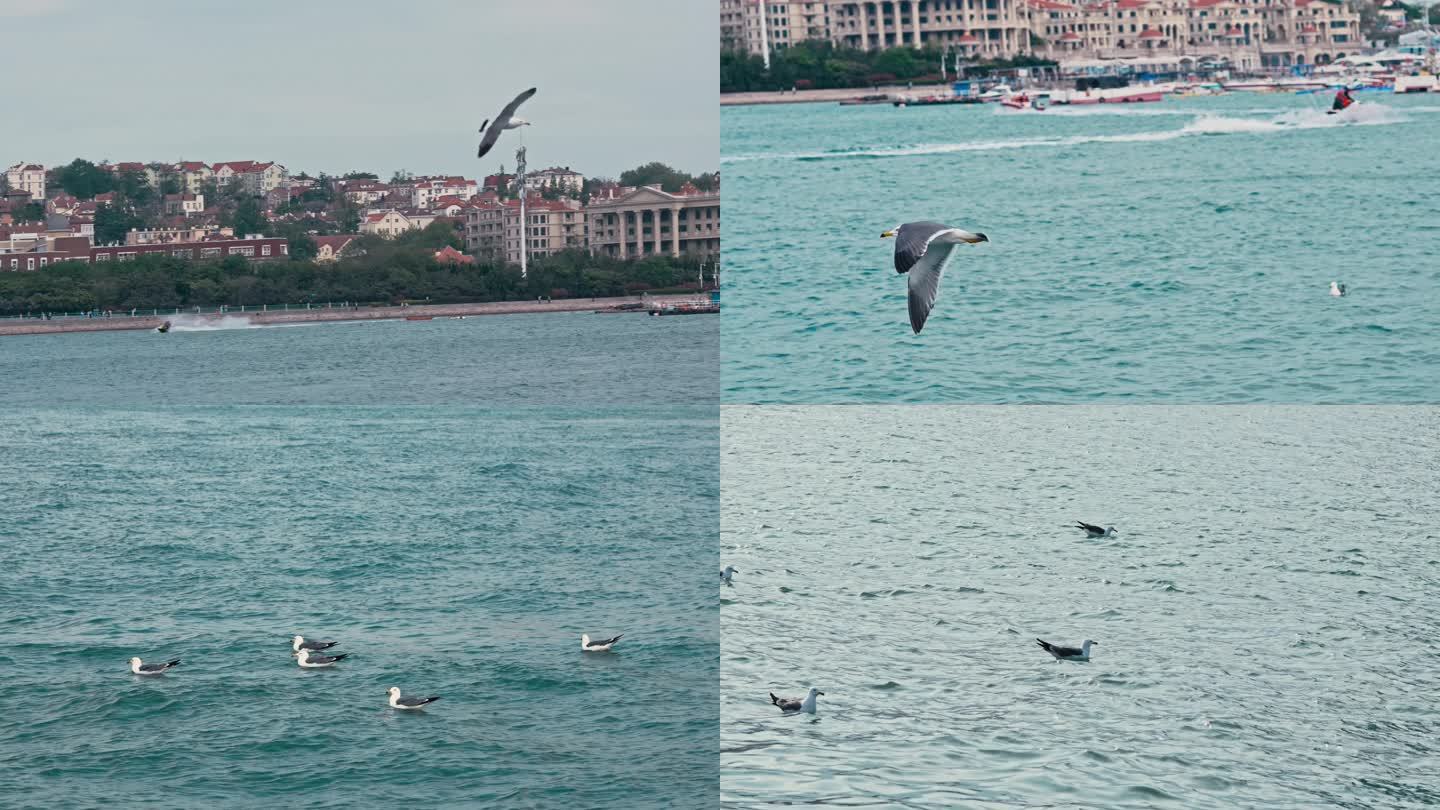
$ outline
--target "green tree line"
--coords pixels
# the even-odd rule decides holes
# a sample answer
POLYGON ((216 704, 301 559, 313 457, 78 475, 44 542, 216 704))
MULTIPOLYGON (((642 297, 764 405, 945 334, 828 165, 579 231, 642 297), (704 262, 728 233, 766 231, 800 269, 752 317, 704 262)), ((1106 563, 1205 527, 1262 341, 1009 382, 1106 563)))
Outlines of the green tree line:
MULTIPOLYGON (((917 50, 911 47, 898 47, 874 51, 838 47, 832 41, 802 41, 790 47, 772 51, 770 69, 766 70, 761 56, 734 50, 723 50, 721 54, 721 92, 743 92, 800 89, 862 88, 900 81, 940 81, 943 51, 932 47, 917 50)), ((1053 66, 1055 62, 1022 54, 1014 59, 977 62, 967 67, 967 76, 984 76, 995 70, 1020 67, 1053 66)))
POLYGON ((532 300, 537 297, 602 297, 695 287, 699 268, 696 260, 664 256, 631 261, 592 256, 581 250, 532 259, 527 279, 521 278, 517 267, 483 262, 467 265, 438 264, 432 256, 436 249, 459 241, 452 228, 439 224, 389 240, 366 236, 357 240, 364 254, 332 263, 301 261, 252 263, 235 256, 212 262, 194 262, 163 255, 146 255, 125 263, 62 262, 34 272, 0 273, 0 314, 102 310, 153 309, 344 301, 387 305, 409 300, 442 303, 532 300))

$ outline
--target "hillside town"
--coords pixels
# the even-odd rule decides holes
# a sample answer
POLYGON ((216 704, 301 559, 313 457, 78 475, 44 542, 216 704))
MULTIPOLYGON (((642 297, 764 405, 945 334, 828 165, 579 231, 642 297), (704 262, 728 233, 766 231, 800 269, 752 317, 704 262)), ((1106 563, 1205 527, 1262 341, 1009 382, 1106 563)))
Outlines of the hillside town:
POLYGON ((200 261, 235 256, 258 262, 293 258, 333 263, 357 250, 363 235, 389 239, 441 223, 454 229, 466 250, 449 247, 434 254, 437 261, 453 263, 519 263, 523 241, 531 259, 573 249, 619 259, 665 256, 714 260, 719 254, 719 173, 688 176, 655 162, 623 174, 620 180, 589 178, 565 165, 530 171, 524 175, 524 219, 522 223, 520 177, 503 169, 477 180, 459 176, 412 176, 401 171, 385 182, 372 173, 354 172, 338 177, 291 174, 283 164, 272 161, 90 163, 80 159, 59 168, 20 161, 0 175, 0 271, 38 270, 61 261, 109 262, 155 253, 200 261))
MULTIPOLYGON (((1097 0, 878 0, 720 0, 721 48, 763 56, 768 64, 771 53, 805 41, 823 40, 839 47, 868 52, 898 47, 934 48, 972 60, 1001 60, 1027 56, 1056 61, 1064 73, 1119 60, 1134 60, 1156 70, 1190 71, 1205 65, 1222 65, 1244 71, 1327 64, 1371 47, 1363 36, 1360 6, 1341 0, 1097 0)), ((1405 30, 1407 9, 1395 0, 1369 5, 1376 19, 1369 33, 1405 30)))

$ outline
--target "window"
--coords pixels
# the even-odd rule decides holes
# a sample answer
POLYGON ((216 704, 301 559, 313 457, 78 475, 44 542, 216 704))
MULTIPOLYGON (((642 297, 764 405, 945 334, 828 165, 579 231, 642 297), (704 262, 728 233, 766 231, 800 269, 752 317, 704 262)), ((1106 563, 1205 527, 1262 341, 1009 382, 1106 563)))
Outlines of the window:
POLYGON ((262 255, 267 256, 271 255, 271 245, 263 245, 262 248, 262 255))
POLYGON ((27 270, 35 270, 35 258, 27 258, 27 270))
POLYGON ((94 260, 95 262, 108 261, 110 258, 110 253, 100 253, 95 255, 94 260))
POLYGON ((124 262, 133 260, 137 252, 131 251, 128 252, 121 252, 117 254, 117 261, 124 262))
POLYGON ((202 259, 209 258, 216 258, 221 255, 222 249, 220 248, 202 248, 200 252, 202 259))

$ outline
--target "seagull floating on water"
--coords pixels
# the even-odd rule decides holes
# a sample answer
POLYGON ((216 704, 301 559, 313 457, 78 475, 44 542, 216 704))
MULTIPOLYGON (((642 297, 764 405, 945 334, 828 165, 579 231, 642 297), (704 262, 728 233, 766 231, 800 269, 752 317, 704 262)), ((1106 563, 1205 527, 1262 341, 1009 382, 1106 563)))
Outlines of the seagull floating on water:
POLYGON ((795 698, 779 698, 773 692, 769 693, 772 703, 786 713, 803 712, 812 714, 816 713, 816 697, 825 693, 812 686, 803 699, 795 698))
POLYGON ((306 640, 300 635, 295 635, 292 640, 292 650, 297 653, 302 650, 320 651, 336 646, 339 642, 333 641, 306 640))
POLYGON ((960 244, 972 244, 990 241, 984 234, 974 233, 935 222, 923 221, 903 224, 881 234, 882 238, 896 237, 894 260, 897 273, 908 274, 908 301, 910 321, 915 335, 922 330, 938 295, 938 287, 945 268, 953 256, 954 250, 960 244))
POLYGON ((1077 527, 1085 531, 1088 537, 1094 538, 1114 536, 1117 532, 1113 526, 1104 528, 1096 525, 1086 523, 1082 521, 1077 521, 1077 527))
POLYGON ((1330 295, 1336 297, 1345 296, 1347 291, 1345 285, 1333 280, 1330 285, 1330 295))
POLYGON ((482 125, 480 129, 482 137, 478 150, 477 157, 484 157, 495 145, 503 130, 516 128, 530 124, 525 119, 513 117, 520 105, 530 98, 537 92, 537 88, 531 88, 521 93, 505 106, 497 117, 492 122, 489 118, 482 125))
POLYGON ((181 663, 181 659, 176 659, 163 663, 144 664, 141 658, 137 657, 132 657, 129 661, 132 673, 146 676, 159 675, 176 666, 181 663))
POLYGON ((620 635, 604 640, 592 642, 588 634, 582 634, 582 651, 599 652, 609 651, 614 644, 619 641, 622 636, 620 635))
POLYGON ((731 566, 727 565, 725 569, 720 574, 722 581, 726 584, 732 584, 732 577, 734 573, 738 573, 738 570, 731 566))
POLYGON ((313 654, 310 649, 300 649, 298 656, 299 666, 303 668, 318 668, 331 667, 336 663, 348 657, 350 654, 326 655, 313 654))
POLYGON ((424 698, 408 697, 402 697, 400 687, 391 687, 387 690, 389 697, 388 703, 393 708, 403 710, 417 710, 440 699, 439 695, 424 698))
POLYGON ((1037 638, 1036 640, 1040 647, 1053 656, 1057 662, 1063 660, 1089 662, 1092 645, 1099 643, 1086 639, 1080 648, 1068 647, 1056 645, 1037 638))

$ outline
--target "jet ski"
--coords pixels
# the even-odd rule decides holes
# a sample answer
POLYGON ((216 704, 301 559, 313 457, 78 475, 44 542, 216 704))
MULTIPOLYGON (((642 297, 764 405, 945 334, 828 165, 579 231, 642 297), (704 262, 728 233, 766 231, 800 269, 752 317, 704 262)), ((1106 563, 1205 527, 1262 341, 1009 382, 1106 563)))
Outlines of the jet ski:
POLYGON ((166 333, 170 330, 171 326, 171 322, 167 320, 160 326, 155 329, 159 333, 166 333))

